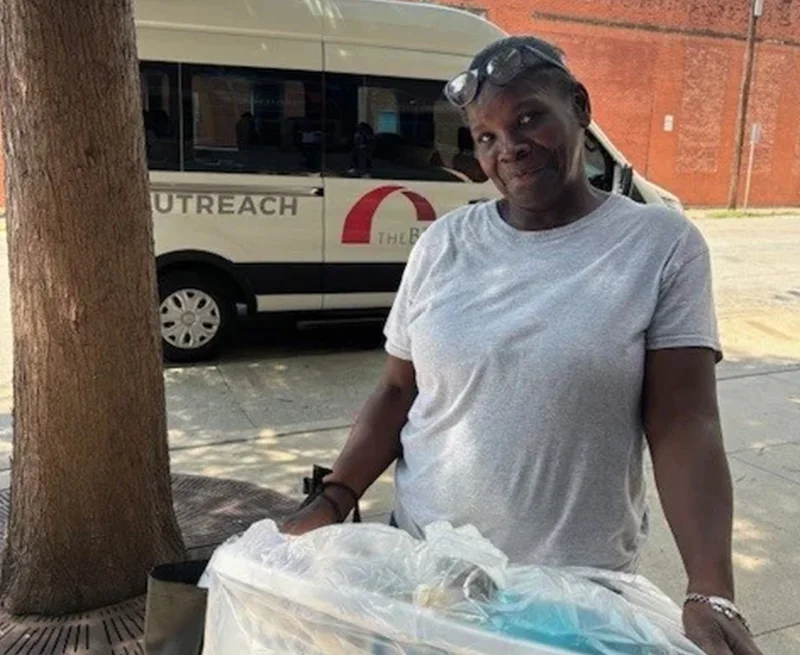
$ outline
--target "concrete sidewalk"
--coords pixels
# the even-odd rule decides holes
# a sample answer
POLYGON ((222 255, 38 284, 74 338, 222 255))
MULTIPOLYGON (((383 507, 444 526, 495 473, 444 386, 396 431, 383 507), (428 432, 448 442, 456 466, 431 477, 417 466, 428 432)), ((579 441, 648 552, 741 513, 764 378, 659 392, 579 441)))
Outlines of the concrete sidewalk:
MULTIPOLYGON (((736 496, 734 547, 739 602, 749 616, 766 655, 800 654, 800 358, 800 220, 761 218, 750 221, 713 220, 702 225, 713 247, 720 327, 727 359, 718 369, 720 401, 736 496)), ((332 463, 361 405, 372 389, 384 357, 378 329, 360 335, 358 328, 348 327, 335 336, 335 331, 277 339, 272 333, 243 348, 240 344, 215 365, 167 369, 165 373, 173 470, 180 472, 241 479, 299 496, 300 481, 314 463, 332 463)), ((645 551, 642 572, 677 600, 682 598, 685 575, 650 480, 650 498, 653 510, 651 539, 645 551)), ((6 270, 0 265, 0 483, 9 486, 8 459, 11 449, 11 334, 6 270)), ((392 495, 391 475, 386 476, 366 495, 363 513, 374 520, 386 520, 392 495)), ((0 262, 5 260, 4 244, 0 240, 0 262)))
MULTIPOLYGON (((238 479, 253 482, 300 498, 300 482, 314 464, 331 464, 346 438, 356 412, 372 388, 384 354, 378 349, 365 349, 333 354, 305 348, 298 352, 246 355, 214 365, 167 369, 165 373, 173 471, 238 479)), ((800 650, 800 442, 800 360, 758 358, 723 362, 718 371, 720 399, 726 442, 735 488, 734 556, 740 605, 745 608, 765 653, 772 655, 796 655, 800 650)), ((644 555, 642 572, 678 601, 682 598, 685 583, 682 565, 656 496, 652 476, 648 470, 649 496, 653 511, 651 536, 644 555)), ((366 518, 386 522, 391 505, 392 480, 388 473, 367 494, 362 508, 366 518)), ((0 415, 0 455, 3 459, 0 484, 8 486, 7 454, 10 450, 10 416, 0 415)))
MULTIPOLYGON (((378 348, 334 354, 306 349, 297 352, 230 359, 216 365, 166 369, 165 373, 173 471, 246 480, 300 498, 300 482, 314 464, 331 464, 344 441, 358 409, 371 390, 384 356, 378 348)), ((718 371, 720 400, 726 444, 733 476, 736 499, 734 549, 739 603, 746 611, 765 653, 772 655, 795 655, 800 652, 800 413, 800 363, 797 359, 757 358, 723 362, 718 371)), ((685 583, 682 565, 656 496, 652 476, 648 470, 649 498, 653 509, 651 537, 644 554, 642 572, 679 602, 685 583)), ((391 506, 392 480, 388 473, 365 496, 362 512, 370 520, 386 521, 391 506)), ((10 452, 11 420, 8 412, 0 412, 0 485, 9 485, 8 456, 10 452)))
MULTIPOLYGON (((173 467, 176 471, 244 479, 290 494, 299 492, 299 481, 314 463, 330 464, 348 433, 353 416, 371 388, 383 355, 376 350, 338 356, 313 354, 287 359, 244 361, 212 366, 167 371, 173 467), (310 389, 301 388, 311 378, 316 389, 328 388, 325 398, 309 397, 310 389)), ((734 555, 737 572, 738 599, 747 612, 766 654, 785 655, 800 653, 800 476, 800 364, 795 360, 741 360, 721 364, 719 390, 727 448, 735 485, 736 503, 734 555)), ((642 572, 678 601, 682 597, 685 582, 682 567, 648 473, 653 514, 652 535, 645 554, 642 572)), ((364 513, 374 520, 386 520, 391 504, 392 480, 388 474, 366 495, 364 513)))

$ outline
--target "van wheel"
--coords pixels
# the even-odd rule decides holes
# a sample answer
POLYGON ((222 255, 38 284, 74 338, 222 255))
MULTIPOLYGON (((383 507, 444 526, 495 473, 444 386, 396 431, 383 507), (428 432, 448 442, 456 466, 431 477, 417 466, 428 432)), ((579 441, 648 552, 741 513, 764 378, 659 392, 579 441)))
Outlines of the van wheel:
POLYGON ((234 315, 233 307, 222 286, 213 277, 189 270, 181 270, 167 273, 159 278, 159 323, 165 359, 176 362, 188 362, 205 360, 214 356, 223 344, 234 315))

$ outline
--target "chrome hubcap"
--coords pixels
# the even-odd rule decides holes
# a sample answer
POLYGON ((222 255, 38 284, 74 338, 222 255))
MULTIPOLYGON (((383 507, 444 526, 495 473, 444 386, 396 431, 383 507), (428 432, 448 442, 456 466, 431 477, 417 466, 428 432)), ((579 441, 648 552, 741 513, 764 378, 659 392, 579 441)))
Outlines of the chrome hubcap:
POLYGON ((209 294, 197 289, 180 289, 167 296, 160 305, 160 318, 162 338, 168 343, 175 347, 186 350, 190 350, 202 347, 211 341, 218 334, 221 324, 221 312, 218 304, 209 294))

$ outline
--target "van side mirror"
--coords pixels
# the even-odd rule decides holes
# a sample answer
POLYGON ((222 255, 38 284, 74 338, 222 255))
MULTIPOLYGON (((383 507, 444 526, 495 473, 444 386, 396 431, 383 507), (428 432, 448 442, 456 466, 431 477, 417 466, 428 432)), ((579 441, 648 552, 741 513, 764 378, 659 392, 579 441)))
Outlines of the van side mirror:
POLYGON ((619 181, 618 184, 620 194, 624 196, 630 196, 633 189, 633 167, 627 164, 620 167, 619 181))

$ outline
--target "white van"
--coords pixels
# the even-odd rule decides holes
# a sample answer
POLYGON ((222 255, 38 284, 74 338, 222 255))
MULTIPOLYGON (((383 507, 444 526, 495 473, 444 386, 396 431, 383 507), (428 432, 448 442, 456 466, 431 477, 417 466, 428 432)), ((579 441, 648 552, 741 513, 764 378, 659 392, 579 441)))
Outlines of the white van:
MULTIPOLYGON (((452 209, 497 195, 474 160, 470 135, 441 92, 446 81, 466 67, 474 53, 506 33, 478 16, 441 6, 369 0, 137 0, 136 13, 144 117, 154 219, 163 344, 167 358, 186 361, 207 358, 217 350, 236 315, 286 311, 299 318, 322 315, 352 317, 385 313, 393 300, 410 248, 429 222, 452 209)), ((587 173, 598 187, 630 194, 641 202, 679 204, 676 198, 639 177, 595 125, 588 140, 587 173)))

